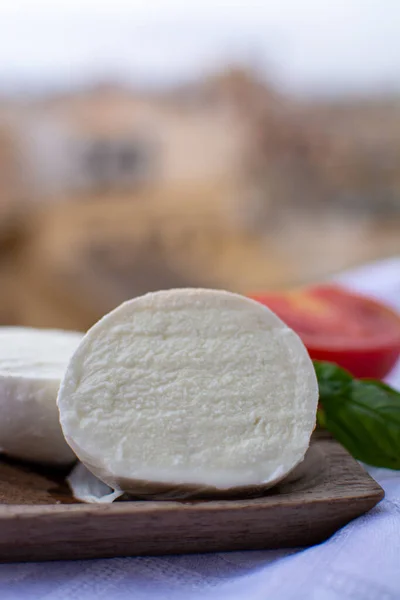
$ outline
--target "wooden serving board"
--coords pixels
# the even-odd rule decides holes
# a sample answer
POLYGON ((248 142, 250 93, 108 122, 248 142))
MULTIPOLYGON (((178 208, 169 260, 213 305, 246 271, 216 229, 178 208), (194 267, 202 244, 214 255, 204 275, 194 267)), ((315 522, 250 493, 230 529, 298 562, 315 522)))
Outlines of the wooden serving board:
POLYGON ((316 434, 304 461, 284 482, 255 499, 204 501, 133 501, 92 505, 75 502, 64 481, 65 473, 33 468, 7 459, 0 460, 0 558, 1 562, 91 558, 136 555, 150 555, 306 546, 323 541, 351 520, 375 506, 384 496, 383 490, 343 448, 328 436, 316 434))

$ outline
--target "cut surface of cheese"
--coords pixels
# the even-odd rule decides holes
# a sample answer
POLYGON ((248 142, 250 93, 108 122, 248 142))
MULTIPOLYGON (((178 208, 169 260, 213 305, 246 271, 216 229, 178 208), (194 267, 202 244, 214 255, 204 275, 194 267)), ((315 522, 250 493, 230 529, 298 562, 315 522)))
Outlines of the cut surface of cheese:
POLYGON ((70 358, 83 336, 81 333, 68 331, 37 329, 25 327, 0 327, 0 443, 1 451, 8 455, 19 459, 58 465, 70 464, 76 457, 66 442, 60 426, 57 405, 57 395, 60 383, 70 358))
POLYGON ((255 486, 269 486, 283 478, 304 458, 315 423, 318 393, 314 367, 300 338, 265 306, 239 295, 222 291, 202 289, 178 289, 151 293, 126 302, 104 317, 88 331, 71 359, 60 388, 58 399, 61 423, 66 439, 82 462, 107 485, 141 497, 182 497, 255 486))

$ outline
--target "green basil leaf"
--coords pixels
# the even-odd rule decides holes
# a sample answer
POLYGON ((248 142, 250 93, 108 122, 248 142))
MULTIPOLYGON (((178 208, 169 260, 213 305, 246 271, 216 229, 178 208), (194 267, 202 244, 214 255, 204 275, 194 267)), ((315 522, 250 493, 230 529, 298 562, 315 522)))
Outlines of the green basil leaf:
POLYGON ((396 469, 400 469, 400 393, 382 382, 371 380, 358 380, 352 377, 350 373, 334 364, 315 361, 314 364, 319 385, 320 396, 319 400, 321 406, 318 417, 319 424, 327 428, 338 441, 357 459, 374 466, 396 469))

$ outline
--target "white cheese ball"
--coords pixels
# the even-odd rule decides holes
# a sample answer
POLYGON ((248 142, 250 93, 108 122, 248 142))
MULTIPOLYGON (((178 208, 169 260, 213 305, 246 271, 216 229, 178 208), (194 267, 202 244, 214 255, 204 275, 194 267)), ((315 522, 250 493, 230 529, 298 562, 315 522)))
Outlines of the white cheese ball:
POLYGON ((104 317, 88 331, 71 360, 60 388, 58 399, 61 424, 67 441, 89 470, 110 486, 140 497, 178 498, 211 494, 241 493, 272 485, 287 475, 304 458, 315 423, 318 393, 316 377, 311 360, 300 338, 265 306, 239 295, 223 291, 200 289, 178 289, 153 293, 126 302, 104 317))
POLYGON ((83 337, 82 333, 19 327, 0 327, 0 451, 12 457, 19 459, 50 464, 63 465, 70 463, 77 458, 66 442, 60 426, 57 405, 57 395, 61 379, 71 356, 83 337))

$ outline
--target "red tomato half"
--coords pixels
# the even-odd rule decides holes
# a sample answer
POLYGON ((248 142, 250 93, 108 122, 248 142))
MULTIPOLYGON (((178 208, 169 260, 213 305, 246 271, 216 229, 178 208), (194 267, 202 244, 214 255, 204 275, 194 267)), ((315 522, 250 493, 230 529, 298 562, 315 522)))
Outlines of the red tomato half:
POLYGON ((388 374, 395 364, 400 355, 400 316, 377 301, 348 291, 340 287, 331 285, 321 285, 282 293, 257 294, 249 296, 267 306, 299 334, 313 359, 333 362, 349 370, 354 376, 362 378, 382 378, 388 374))

